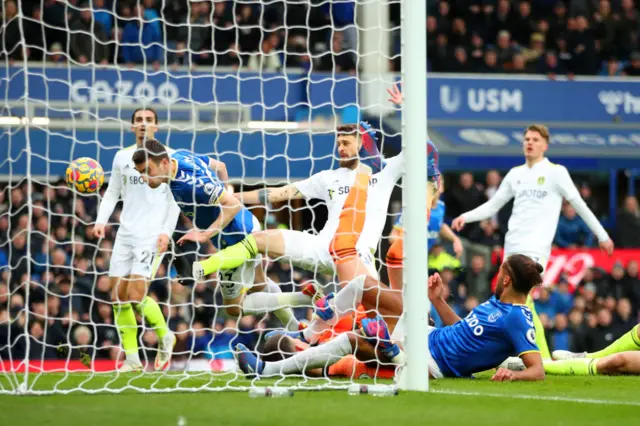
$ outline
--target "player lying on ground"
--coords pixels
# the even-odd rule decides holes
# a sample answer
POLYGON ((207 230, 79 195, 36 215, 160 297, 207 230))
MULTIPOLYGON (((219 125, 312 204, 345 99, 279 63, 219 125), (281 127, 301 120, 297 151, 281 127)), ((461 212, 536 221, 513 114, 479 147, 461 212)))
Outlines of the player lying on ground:
MULTIPOLYGON (((510 170, 502 182, 497 192, 490 200, 473 210, 465 213, 453 220, 451 228, 455 231, 459 231, 468 223, 487 219, 495 215, 510 199, 514 198, 513 210, 508 225, 508 231, 505 238, 505 257, 515 253, 527 255, 545 267, 549 258, 553 239, 556 231, 563 198, 571 204, 598 238, 601 247, 611 255, 613 248, 613 243, 604 228, 582 199, 567 170, 564 166, 551 163, 545 156, 549 146, 549 132, 545 125, 534 124, 525 129, 523 147, 526 163, 510 170)), ((533 302, 530 297, 527 302, 533 312, 536 325, 538 344, 545 359, 550 358, 543 327, 533 307, 533 302)))
POLYGON ((181 212, 166 185, 153 189, 145 184, 140 174, 134 167, 132 157, 136 147, 141 148, 146 140, 153 138, 157 128, 157 114, 152 108, 139 108, 131 116, 132 128, 137 142, 130 147, 117 151, 114 159, 110 181, 100 206, 93 232, 99 238, 104 238, 106 225, 118 201, 123 201, 120 223, 112 253, 109 270, 114 314, 114 319, 126 357, 125 363, 120 368, 121 373, 143 369, 138 353, 137 324, 133 307, 145 318, 146 323, 154 329, 158 337, 159 349, 155 362, 155 370, 164 369, 169 363, 176 337, 169 330, 161 310, 156 301, 147 295, 149 280, 155 275, 181 212))
MULTIPOLYGON (((234 196, 226 192, 223 185, 209 166, 209 157, 194 155, 184 151, 176 151, 169 154, 165 147, 155 139, 145 141, 144 148, 137 150, 132 157, 137 170, 144 174, 150 187, 155 188, 166 183, 182 211, 190 218, 198 229, 193 229, 179 240, 178 245, 184 241, 193 241, 204 243, 210 240, 217 249, 242 242, 249 233, 259 229, 258 221, 234 196)), ((281 291, 278 285, 265 276, 259 254, 255 252, 252 258, 235 269, 225 271, 220 277, 219 283, 227 313, 238 317, 241 313, 252 314, 273 312, 286 327, 298 330, 299 324, 290 308, 279 305, 274 307, 269 303, 271 298, 277 298, 281 291)), ((292 295, 304 299, 304 303, 309 304, 313 301, 311 296, 300 292, 292 295)))
MULTIPOLYGON (((523 371, 512 371, 500 368, 491 379, 498 381, 523 380, 544 380, 543 363, 535 342, 535 331, 530 311, 524 303, 532 288, 541 283, 541 266, 528 257, 521 255, 512 255, 502 264, 499 273, 496 295, 476 308, 464 319, 459 318, 442 297, 444 284, 437 273, 429 278, 429 297, 446 326, 440 329, 428 327, 428 355, 429 373, 432 378, 453 377, 468 377, 475 373, 495 368, 508 356, 518 355, 527 368, 523 371)), ((235 350, 240 369, 249 377, 265 377, 296 374, 332 365, 347 355, 353 354, 361 361, 377 359, 387 364, 404 365, 404 356, 401 345, 391 340, 385 321, 379 317, 374 319, 364 319, 358 332, 341 334, 328 342, 308 349, 284 360, 273 362, 263 362, 240 343, 235 350)), ((356 285, 371 278, 360 276, 348 284, 356 285)))
POLYGON ((555 361, 544 361, 545 372, 555 375, 618 375, 623 374, 640 375, 640 326, 636 325, 633 329, 604 349, 593 353, 574 353, 566 351, 554 351, 552 356, 555 361))
MULTIPOLYGON (((377 162, 381 161, 375 141, 375 133, 362 122, 359 128, 356 124, 337 127, 337 147, 340 158, 340 169, 322 171, 305 180, 277 188, 271 188, 235 194, 245 204, 265 204, 300 199, 321 199, 326 203, 328 211, 328 219, 325 226, 318 235, 297 231, 276 229, 256 232, 251 235, 241 244, 229 247, 203 261, 194 264, 194 276, 201 276, 220 270, 237 267, 256 252, 266 254, 275 259, 289 259, 295 265, 311 271, 332 274, 336 272, 330 248, 330 242, 337 229, 341 211, 359 170, 363 168, 357 153, 364 150, 369 157, 378 158, 377 162)), ((402 155, 387 160, 383 170, 373 175, 371 182, 372 190, 377 200, 366 206, 370 213, 371 219, 367 225, 361 244, 357 248, 359 254, 367 263, 366 273, 377 278, 373 257, 384 226, 388 202, 395 184, 401 176, 403 165, 402 155)))

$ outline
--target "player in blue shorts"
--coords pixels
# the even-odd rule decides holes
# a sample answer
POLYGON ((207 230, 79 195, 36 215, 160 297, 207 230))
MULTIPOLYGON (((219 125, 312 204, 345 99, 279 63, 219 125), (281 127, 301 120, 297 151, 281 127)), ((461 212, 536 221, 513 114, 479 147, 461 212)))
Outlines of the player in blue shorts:
MULTIPOLYGON (((176 151, 169 154, 164 146, 156 140, 150 139, 145 142, 144 148, 134 152, 133 159, 136 169, 146 178, 147 184, 153 188, 167 182, 176 201, 185 215, 191 219, 196 227, 178 240, 178 244, 190 241, 205 243, 210 240, 217 250, 244 240, 247 235, 259 229, 259 221, 232 194, 228 193, 214 171, 209 167, 210 161, 208 156, 195 155, 186 151, 176 151)), ((281 292, 279 287, 265 276, 261 262, 261 255, 256 253, 252 259, 236 269, 220 272, 219 283, 227 313, 238 317, 241 313, 250 314, 272 312, 289 328, 298 330, 299 325, 290 308, 286 308, 269 302, 281 292)))
MULTIPOLYGON (((542 359, 535 342, 535 330, 530 309, 525 304, 527 296, 532 288, 541 283, 542 266, 524 255, 512 255, 501 265, 495 296, 478 306, 462 320, 442 298, 443 284, 439 274, 434 274, 429 280, 429 298, 447 327, 436 329, 431 327, 427 328, 429 348, 428 358, 429 370, 431 378, 452 377, 469 377, 476 373, 495 368, 509 356, 520 356, 526 368, 522 371, 511 371, 500 367, 491 380, 500 381, 522 380, 527 381, 543 380, 545 376, 542 359)), ((284 360, 273 362, 263 362, 242 345, 238 345, 236 354, 240 368, 249 377, 263 377, 301 373, 307 370, 328 367, 346 355, 354 354, 362 361, 376 360, 399 365, 404 365, 404 356, 400 344, 392 342, 385 321, 379 318, 363 320, 361 329, 356 333, 343 333, 327 343, 308 349, 284 360)), ((369 279, 360 276, 356 280, 369 279)))

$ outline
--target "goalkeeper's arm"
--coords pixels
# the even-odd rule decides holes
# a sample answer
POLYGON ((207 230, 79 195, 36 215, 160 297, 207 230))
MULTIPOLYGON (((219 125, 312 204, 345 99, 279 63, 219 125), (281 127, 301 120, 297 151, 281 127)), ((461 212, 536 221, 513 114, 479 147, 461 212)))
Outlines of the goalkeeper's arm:
POLYGON ((297 199, 301 199, 306 198, 296 186, 295 184, 291 184, 281 187, 268 188, 245 192, 235 193, 235 195, 238 200, 245 204, 260 204, 265 205, 269 203, 279 202, 297 199))

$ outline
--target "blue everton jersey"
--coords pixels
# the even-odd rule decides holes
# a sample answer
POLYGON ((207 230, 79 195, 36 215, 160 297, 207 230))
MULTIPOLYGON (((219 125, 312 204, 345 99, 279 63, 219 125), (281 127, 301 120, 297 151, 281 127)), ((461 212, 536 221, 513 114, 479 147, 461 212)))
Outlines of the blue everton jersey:
POLYGON ((519 356, 528 352, 537 352, 538 348, 535 342, 535 331, 531 311, 527 306, 502 303, 495 296, 471 311, 467 317, 461 320, 456 324, 432 331, 429 336, 429 350, 445 377, 467 377, 475 373, 494 368, 511 356, 519 356))
MULTIPOLYGON (((434 243, 438 242, 440 231, 444 223, 445 212, 446 210, 445 203, 442 201, 438 201, 436 207, 432 209, 428 225, 428 247, 432 247, 434 243)), ((402 228, 402 215, 403 214, 399 215, 394 224, 394 227, 402 228)))
MULTIPOLYGON (((185 151, 177 151, 169 156, 177 163, 176 175, 170 182, 170 188, 175 199, 181 209, 193 222, 199 229, 206 229, 219 217, 221 209, 218 203, 224 192, 224 186, 213 171, 208 166, 209 160, 208 156, 198 156, 185 151)), ((238 243, 254 230, 253 215, 244 207, 224 229, 211 240, 217 248, 221 248, 238 243)))

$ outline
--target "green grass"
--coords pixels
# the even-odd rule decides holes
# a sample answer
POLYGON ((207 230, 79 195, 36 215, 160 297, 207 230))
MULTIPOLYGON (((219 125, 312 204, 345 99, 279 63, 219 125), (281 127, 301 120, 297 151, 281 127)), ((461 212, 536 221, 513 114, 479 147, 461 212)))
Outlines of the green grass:
MULTIPOLYGON (((233 375, 191 374, 147 374, 143 375, 87 374, 48 374, 30 376, 30 390, 37 392, 56 390, 63 391, 82 389, 87 392, 103 390, 94 394, 79 392, 41 396, 26 395, 22 396, 0 395, 0 425, 56 425, 75 426, 178 425, 181 417, 187 426, 200 425, 243 425, 252 426, 267 425, 298 426, 371 425, 492 425, 542 426, 553 425, 609 425, 616 426, 640 424, 638 417, 640 410, 640 377, 549 377, 542 383, 493 383, 486 374, 474 380, 450 379, 430 382, 432 392, 428 394, 405 392, 396 397, 349 396, 345 390, 313 392, 299 389, 293 398, 267 399, 250 399, 246 391, 213 391, 226 385, 246 388, 252 384, 233 375), (177 389, 182 391, 167 393, 140 393, 136 388, 166 392, 177 389)), ((329 382, 323 380, 307 381, 288 379, 280 385, 313 388, 329 382)), ((24 376, 0 375, 0 391, 16 389, 15 379, 24 376)), ((262 380, 261 385, 275 383, 262 380)), ((334 385, 345 384, 333 381, 334 385)))

